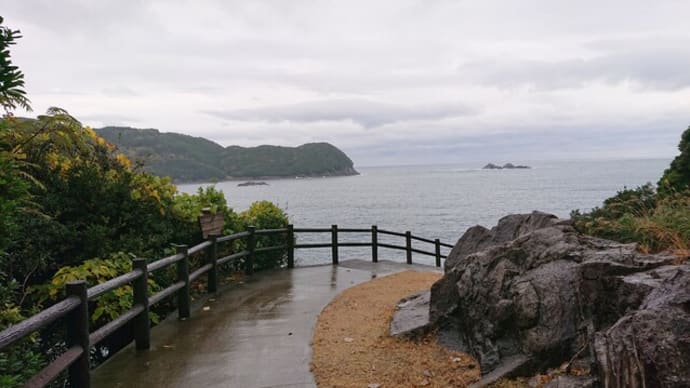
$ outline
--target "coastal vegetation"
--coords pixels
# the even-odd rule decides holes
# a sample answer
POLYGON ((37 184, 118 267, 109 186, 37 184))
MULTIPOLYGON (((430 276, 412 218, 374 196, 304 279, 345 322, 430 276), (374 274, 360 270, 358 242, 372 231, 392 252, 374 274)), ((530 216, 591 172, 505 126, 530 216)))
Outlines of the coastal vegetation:
POLYGON ((685 257, 690 246, 690 126, 682 135, 679 147, 680 153, 663 174, 656 186, 650 183, 632 189, 624 188, 614 196, 605 200, 602 206, 595 208, 588 212, 574 211, 570 214, 577 228, 584 233, 621 242, 635 242, 640 244, 640 249, 647 252, 658 252, 670 249, 685 257))
POLYGON ((109 141, 133 161, 142 165, 143 170, 158 176, 169 176, 175 181, 207 181, 240 178, 319 176, 357 175, 352 161, 347 155, 333 145, 326 143, 310 143, 295 147, 287 147, 264 145, 256 147, 222 146, 204 138, 172 133, 162 133, 154 129, 139 129, 124 127, 107 127, 96 130, 98 135, 109 141))
MULTIPOLYGON (((229 207, 223 193, 213 187, 202 188, 195 194, 179 193, 170 178, 157 176, 144 171, 105 139, 62 109, 53 108, 33 119, 14 117, 13 112, 19 107, 30 109, 30 102, 24 90, 23 74, 11 61, 10 48, 20 36, 19 32, 4 26, 0 17, 0 104, 4 111, 0 124, 0 330, 16 323, 63 298, 64 285, 71 280, 85 279, 90 287, 132 270, 132 257, 141 257, 153 260, 174 253, 171 243, 194 244, 202 240, 197 217, 205 207, 224 216, 224 233, 239 232, 251 224, 261 228, 282 228, 289 222, 285 213, 271 202, 257 202, 244 212, 237 213, 229 207)), ((27 378, 37 373, 45 364, 64 350, 62 327, 58 325, 33 335, 0 354, 0 387, 21 387, 27 378)), ((124 286, 91 302, 91 329, 97 329, 132 306, 132 286, 124 286)), ((91 355, 96 364, 130 341, 130 333, 125 329, 103 343, 91 355)), ((284 252, 272 252, 256 257, 255 270, 285 265, 284 252)), ((172 284, 175 278, 172 272, 161 271, 150 279, 149 286, 151 292, 172 284)), ((151 310, 150 319, 154 324, 174 309, 174 301, 169 301, 151 310)), ((269 237, 258 237, 257 246, 270 245, 269 237)), ((191 266, 198 266, 203 258, 191 257, 191 266)), ((238 245, 230 249, 243 249, 238 245)))

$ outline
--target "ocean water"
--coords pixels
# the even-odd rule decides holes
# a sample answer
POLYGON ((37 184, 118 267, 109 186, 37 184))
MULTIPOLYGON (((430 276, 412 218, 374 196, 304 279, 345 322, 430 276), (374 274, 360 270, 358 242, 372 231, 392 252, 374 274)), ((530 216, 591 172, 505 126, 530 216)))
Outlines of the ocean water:
MULTIPOLYGON (((634 187, 649 182, 656 183, 670 160, 640 160, 531 162, 529 170, 483 170, 476 164, 424 166, 357 167, 360 176, 270 180, 267 186, 238 187, 238 181, 219 182, 214 185, 224 192, 230 206, 237 211, 245 210, 253 201, 270 200, 286 210, 295 227, 330 227, 333 223, 343 228, 367 228, 374 224, 383 229, 403 232, 409 230, 415 235, 454 244, 467 228, 479 224, 490 228, 504 215, 539 210, 567 218, 573 209, 589 210, 624 187, 634 187)), ((300 264, 327 262, 330 257, 330 249, 318 250, 299 250, 296 257, 300 264)), ((370 248, 342 248, 341 258, 370 258, 370 248)), ((330 234, 297 236, 300 242, 330 242, 330 234)), ((384 250, 380 254, 380 258, 404 259, 404 252, 384 250)), ((342 235, 344 241, 369 241, 370 235, 342 235)), ((182 192, 195 192, 197 188, 209 184, 186 184, 178 186, 182 192)), ((383 242, 404 245, 404 239, 397 237, 383 237, 383 242)), ((414 247, 433 252, 433 246, 415 242, 414 247)), ((429 262, 420 258, 415 257, 415 261, 429 262)))

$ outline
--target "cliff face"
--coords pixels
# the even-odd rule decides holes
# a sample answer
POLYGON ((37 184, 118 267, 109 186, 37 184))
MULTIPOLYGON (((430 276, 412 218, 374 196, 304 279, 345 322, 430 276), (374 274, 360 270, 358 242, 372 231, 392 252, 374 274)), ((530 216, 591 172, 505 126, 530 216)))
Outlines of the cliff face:
POLYGON ((303 176, 337 176, 358 174, 354 168, 352 160, 338 148, 328 143, 310 143, 295 147, 285 147, 265 145, 256 147, 222 146, 204 138, 172 133, 162 133, 154 129, 138 129, 122 127, 106 127, 96 130, 99 135, 115 145, 132 160, 143 165, 144 170, 157 175, 169 176, 176 181, 201 181, 231 179, 292 177, 303 176))

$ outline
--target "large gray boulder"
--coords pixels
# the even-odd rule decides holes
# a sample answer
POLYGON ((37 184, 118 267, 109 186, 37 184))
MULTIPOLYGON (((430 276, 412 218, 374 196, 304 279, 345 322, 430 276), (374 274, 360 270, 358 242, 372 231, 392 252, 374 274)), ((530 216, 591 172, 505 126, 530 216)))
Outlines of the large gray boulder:
POLYGON ((559 222, 563 222, 553 215, 536 211, 528 215, 516 214, 507 216, 500 219, 497 225, 490 230, 484 227, 479 225, 469 228, 458 241, 449 254, 444 267, 447 272, 460 262, 468 255, 498 244, 511 241, 522 235, 529 233, 537 229, 558 224, 559 222))
POLYGON ((623 244, 579 234, 569 223, 548 214, 536 213, 506 216, 491 230, 480 227, 470 228, 455 245, 446 263, 444 276, 431 289, 429 319, 440 328, 440 337, 444 342, 476 357, 484 373, 499 370, 501 375, 529 375, 577 358, 587 358, 594 366, 590 372, 607 387, 652 386, 690 386, 690 265, 671 265, 679 260, 671 254, 648 255, 640 253, 634 244, 623 244))

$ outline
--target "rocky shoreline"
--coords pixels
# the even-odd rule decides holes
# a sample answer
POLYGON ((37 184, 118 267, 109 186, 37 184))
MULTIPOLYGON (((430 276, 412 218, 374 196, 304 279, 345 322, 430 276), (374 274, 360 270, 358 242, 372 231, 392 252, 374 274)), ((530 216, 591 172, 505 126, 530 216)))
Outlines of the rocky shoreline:
MULTIPOLYGON (((446 260, 444 277, 432 286, 426 303, 411 304, 407 298, 398 312, 408 308, 426 309, 426 316, 401 336, 438 329, 441 342, 454 349, 469 353, 480 362, 483 377, 479 385, 488 384, 504 377, 533 376, 554 368, 564 369, 546 386, 557 387, 673 387, 690 386, 690 262, 671 253, 647 254, 639 252, 635 244, 624 244, 579 234, 569 222, 543 212, 506 216, 491 230, 478 226, 471 228, 460 238, 446 260)), ((414 315, 408 314, 396 313, 399 317, 414 315)), ((394 318, 392 325, 401 326, 394 318)))

